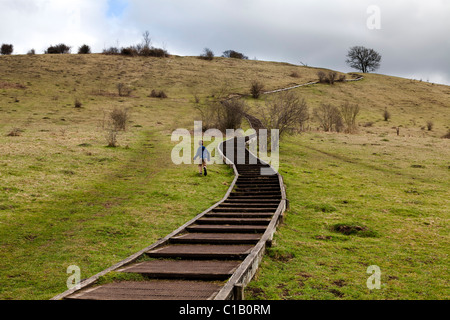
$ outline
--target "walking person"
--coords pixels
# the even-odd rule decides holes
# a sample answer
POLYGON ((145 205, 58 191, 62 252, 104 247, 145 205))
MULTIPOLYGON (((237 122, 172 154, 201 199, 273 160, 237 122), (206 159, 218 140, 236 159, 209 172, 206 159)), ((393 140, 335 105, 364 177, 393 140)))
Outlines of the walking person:
POLYGON ((200 177, 202 174, 202 170, 203 170, 205 177, 207 174, 207 165, 206 160, 209 161, 210 161, 210 154, 209 152, 203 144, 203 142, 201 139, 199 142, 199 147, 194 158, 194 162, 198 157, 199 159, 199 173, 200 177))

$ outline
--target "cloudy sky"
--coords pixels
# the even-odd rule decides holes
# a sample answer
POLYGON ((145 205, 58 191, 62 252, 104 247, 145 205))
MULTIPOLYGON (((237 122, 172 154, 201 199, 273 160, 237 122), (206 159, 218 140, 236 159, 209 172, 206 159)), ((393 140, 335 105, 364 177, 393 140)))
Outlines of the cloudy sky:
POLYGON ((444 0, 126 0, 0 0, 0 43, 12 43, 16 54, 22 54, 33 48, 40 54, 50 45, 62 43, 72 46, 74 52, 84 43, 90 45, 94 52, 100 52, 108 46, 126 46, 141 42, 143 32, 149 30, 154 47, 163 47, 173 54, 182 55, 199 55, 205 47, 212 49, 216 55, 221 55, 224 50, 232 49, 243 53, 251 59, 278 61, 328 68, 344 72, 352 71, 345 63, 346 54, 349 47, 359 45, 375 49, 383 56, 379 73, 450 85, 450 0, 444 0))

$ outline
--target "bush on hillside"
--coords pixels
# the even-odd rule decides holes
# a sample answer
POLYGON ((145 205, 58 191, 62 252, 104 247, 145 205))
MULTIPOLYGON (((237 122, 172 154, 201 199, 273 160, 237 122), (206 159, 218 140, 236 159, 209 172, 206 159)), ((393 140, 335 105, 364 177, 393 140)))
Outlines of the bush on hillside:
POLYGON ((260 82, 256 80, 254 80, 251 85, 250 91, 252 96, 254 99, 258 99, 263 92, 264 88, 264 85, 260 82))
POLYGON ((208 48, 205 48, 203 54, 202 54, 198 57, 201 59, 210 61, 214 59, 214 55, 213 51, 208 48))
POLYGON ((13 45, 11 44, 2 44, 1 49, 0 51, 1 55, 11 55, 13 52, 13 45))
POLYGON ((152 90, 152 93, 151 91, 150 97, 155 98, 159 98, 163 99, 168 98, 167 94, 163 91, 162 90, 160 91, 152 90))
POLYGON ((78 50, 78 54, 90 54, 91 52, 91 47, 85 44, 81 46, 78 50))
POLYGON ((120 50, 116 47, 108 47, 110 48, 105 48, 102 53, 102 54, 107 55, 116 55, 120 54, 120 50))
POLYGON ((71 50, 71 47, 61 43, 57 45, 48 47, 48 48, 45 52, 45 54, 69 54, 71 50))
POLYGON ((320 127, 326 132, 336 131, 339 132, 343 129, 343 120, 341 116, 340 112, 338 108, 330 104, 325 104, 325 103, 320 106, 314 109, 313 113, 315 118, 319 121, 320 127))
POLYGON ((228 51, 224 51, 222 57, 228 58, 243 59, 247 60, 248 58, 248 57, 241 53, 233 50, 226 50, 228 51))

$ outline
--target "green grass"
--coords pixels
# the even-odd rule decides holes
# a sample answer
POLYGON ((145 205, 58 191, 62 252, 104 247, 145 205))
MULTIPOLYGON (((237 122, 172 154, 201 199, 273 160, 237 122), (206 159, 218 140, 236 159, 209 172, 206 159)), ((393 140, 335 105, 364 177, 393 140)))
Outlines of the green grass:
POLYGON ((319 134, 315 133, 287 138, 281 144, 281 172, 284 178, 291 207, 274 238, 274 246, 269 249, 255 278, 246 289, 246 297, 250 299, 447 299, 449 294, 448 248, 450 244, 448 218, 450 210, 449 149, 446 141, 429 138, 414 140, 391 136, 392 146, 378 146, 376 137, 362 137, 339 134, 319 134), (368 290, 366 283, 369 276, 366 271, 371 264, 381 268, 381 289, 368 290), (411 167, 411 162, 424 164, 419 168, 411 167))

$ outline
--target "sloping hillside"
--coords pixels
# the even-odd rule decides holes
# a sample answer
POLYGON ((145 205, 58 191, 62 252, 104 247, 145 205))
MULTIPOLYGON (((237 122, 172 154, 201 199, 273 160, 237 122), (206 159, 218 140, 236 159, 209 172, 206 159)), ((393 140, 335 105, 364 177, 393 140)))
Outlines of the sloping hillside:
MULTIPOLYGON (((194 101, 226 93, 248 94, 251 81, 257 79, 271 90, 316 80, 318 69, 271 62, 218 58, 210 62, 191 57, 149 58, 132 58, 94 55, 75 55, 1 56, 0 64, 0 299, 47 299, 65 290, 68 265, 79 265, 84 279, 110 266, 167 234, 221 198, 232 178, 232 172, 226 166, 212 165, 208 177, 197 177, 195 166, 176 166, 171 161, 171 132, 177 128, 193 129, 193 121, 199 119, 194 101), (118 148, 107 148, 105 124, 107 114, 115 107, 128 108, 130 117, 126 131, 118 133, 118 148), (121 83, 132 90, 129 96, 120 96, 117 86, 121 83), (166 92, 168 99, 148 97, 153 90, 166 92), (74 107, 77 100, 82 107, 74 107)), ((319 132, 314 118, 309 123, 310 132, 285 137, 281 145, 281 172, 285 178, 291 205, 285 224, 277 235, 277 243, 264 261, 260 272, 246 294, 252 298, 320 299, 339 298, 407 298, 443 298, 447 265, 449 194, 449 139, 440 139, 450 128, 450 87, 369 73, 362 81, 306 86, 292 91, 306 99, 311 110, 323 103, 341 104, 345 101, 360 104, 359 131, 353 135, 319 132), (369 291, 365 284, 367 266, 377 263, 388 278, 382 278, 383 288, 378 291, 369 291), (367 233, 345 235, 334 230, 341 223, 359 227, 367 233), (384 122, 382 114, 386 107, 392 118, 384 122), (427 121, 433 121, 432 131, 425 128, 427 121), (400 126, 400 135, 392 128, 400 126)), ((256 101, 246 97, 254 116, 271 96, 267 95, 256 101)))

